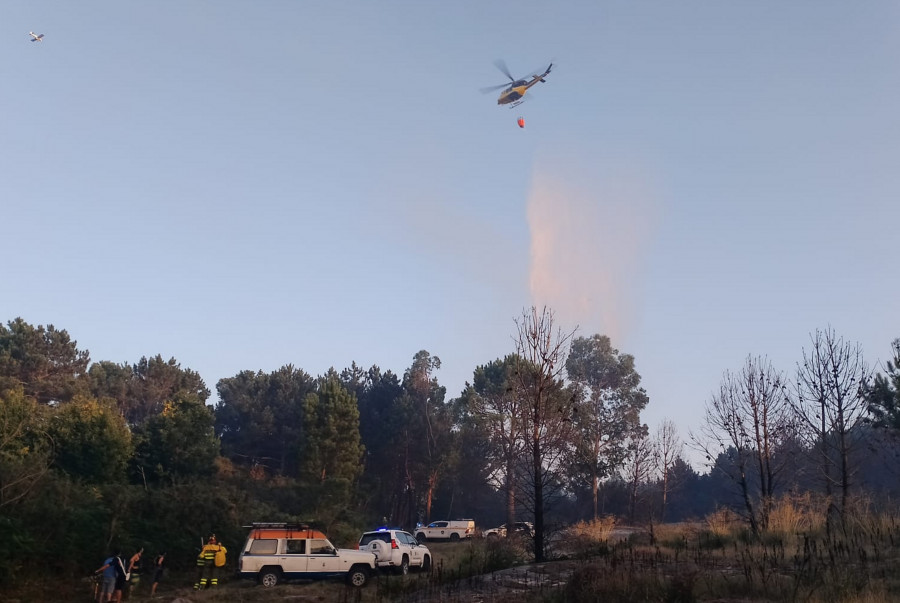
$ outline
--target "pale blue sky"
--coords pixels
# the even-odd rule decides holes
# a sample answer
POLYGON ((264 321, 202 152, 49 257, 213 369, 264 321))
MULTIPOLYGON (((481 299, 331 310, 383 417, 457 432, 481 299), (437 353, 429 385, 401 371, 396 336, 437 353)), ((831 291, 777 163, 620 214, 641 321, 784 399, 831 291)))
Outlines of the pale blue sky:
POLYGON ((315 375, 356 362, 402 373, 420 348, 442 358, 439 379, 455 397, 476 366, 513 351, 514 319, 531 303, 550 303, 562 328, 610 335, 619 350, 633 354, 652 402, 643 417, 653 427, 668 416, 685 432, 698 427, 703 406, 727 369, 738 370, 748 354, 767 354, 780 369, 792 372, 812 331, 829 326, 862 347, 871 365, 886 360, 900 327, 896 231, 900 218, 900 5, 895 2, 453 2, 27 1, 5 2, 0 9, 0 200, 4 273, 0 317, 65 328, 94 359, 130 362, 159 353, 199 372, 210 386, 244 369, 271 371, 289 362, 315 375), (503 57, 517 77, 555 62, 554 71, 511 111, 477 90, 505 80, 491 62, 503 57), (28 30, 45 33, 43 43, 29 43, 28 30))

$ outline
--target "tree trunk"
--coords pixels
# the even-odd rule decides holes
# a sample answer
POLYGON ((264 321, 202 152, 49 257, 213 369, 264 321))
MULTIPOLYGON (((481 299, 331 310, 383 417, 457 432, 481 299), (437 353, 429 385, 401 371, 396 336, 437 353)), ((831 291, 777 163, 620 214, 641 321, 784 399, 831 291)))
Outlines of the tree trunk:
POLYGON ((846 431, 842 429, 840 441, 841 441, 841 499, 840 518, 842 530, 846 530, 846 516, 849 497, 850 476, 849 461, 849 446, 846 442, 847 438, 846 431))
MULTIPOLYGON (((508 527, 514 525, 515 519, 515 495, 514 460, 511 455, 507 458, 506 475, 506 524, 508 527)), ((507 536, 511 535, 511 530, 507 528, 507 536)))
POLYGON ((759 537, 760 534, 759 527, 754 507, 750 496, 748 483, 745 471, 743 467, 741 467, 740 484, 741 493, 747 510, 751 531, 754 537, 759 537))
POLYGON ((664 523, 665 519, 667 502, 668 487, 669 477, 669 470, 667 466, 663 472, 662 499, 662 503, 660 519, 660 523, 664 523))
POLYGON ((636 506, 637 494, 638 482, 635 478, 632 482, 631 486, 629 512, 629 521, 633 526, 635 522, 636 512, 636 506))
MULTIPOLYGON (((535 540, 534 538, 535 550, 535 561, 539 563, 544 561, 544 520, 543 497, 543 473, 540 436, 538 427, 535 427, 533 441, 534 496, 535 496, 534 506, 535 540)), ((535 425, 540 425, 537 421, 535 425)))
POLYGON ((425 507, 426 523, 430 523, 431 519, 431 513, 433 496, 436 486, 438 475, 438 470, 433 470, 429 476, 427 492, 426 493, 425 507))

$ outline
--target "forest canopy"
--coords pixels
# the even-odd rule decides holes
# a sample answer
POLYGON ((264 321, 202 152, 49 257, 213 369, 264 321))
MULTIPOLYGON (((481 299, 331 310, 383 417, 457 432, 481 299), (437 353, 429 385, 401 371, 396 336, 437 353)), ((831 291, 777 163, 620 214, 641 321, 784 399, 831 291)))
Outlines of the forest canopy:
MULTIPOLYGON (((272 371, 244 370, 215 383, 216 400, 201 375, 172 358, 150 355, 125 363, 94 359, 65 329, 31 324, 19 317, 0 325, 0 526, 9 537, 0 539, 0 580, 25 579, 36 566, 81 576, 114 548, 167 552, 174 563, 189 563, 202 537, 213 531, 236 551, 245 538, 244 524, 255 521, 299 520, 317 524, 342 546, 355 541, 360 531, 385 521, 408 528, 437 519, 473 516, 481 529, 518 520, 535 520, 540 534, 580 520, 612 515, 634 523, 696 519, 725 506, 736 510, 754 533, 763 528, 776 498, 804 491, 828 499, 829 521, 837 528, 858 495, 876 502, 898 496, 898 430, 900 426, 900 339, 893 342, 894 358, 881 369, 866 365, 861 349, 829 329, 814 333, 793 367, 774 367, 763 358, 749 357, 744 367, 725 367, 719 390, 707 403, 706 421, 683 443, 671 418, 656 426, 645 425, 640 414, 654 402, 641 386, 640 359, 616 349, 608 336, 560 332, 551 310, 531 308, 514 321, 516 346, 505 356, 472 368, 472 378, 458 397, 449 397, 439 378, 440 358, 425 349, 415 352, 403 373, 355 364, 314 376, 288 363, 272 371), (701 450, 708 463, 698 469, 686 460, 685 445, 701 450)), ((542 540, 536 536, 536 558, 542 556, 542 540)))

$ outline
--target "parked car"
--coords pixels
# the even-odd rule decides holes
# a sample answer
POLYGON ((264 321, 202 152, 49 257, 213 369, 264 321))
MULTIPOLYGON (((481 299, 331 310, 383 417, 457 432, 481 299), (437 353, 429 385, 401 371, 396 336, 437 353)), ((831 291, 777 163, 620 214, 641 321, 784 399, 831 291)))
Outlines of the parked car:
POLYGON ((402 575, 406 575, 411 567, 429 570, 431 566, 432 556, 427 546, 418 542, 410 533, 397 529, 381 528, 377 530, 364 533, 359 540, 358 549, 373 552, 376 558, 376 566, 380 568, 392 569, 402 575))
MULTIPOLYGON (((535 534, 533 524, 529 522, 514 522, 513 527, 513 533, 522 534, 528 536, 529 538, 533 538, 535 534)), ((501 526, 489 529, 483 532, 483 536, 488 538, 503 537, 507 536, 507 529, 506 524, 502 524, 501 526)))
POLYGON ((370 552, 351 549, 337 549, 323 533, 303 525, 284 523, 253 523, 245 544, 240 553, 238 566, 240 577, 254 579, 264 586, 271 587, 286 579, 317 579, 333 577, 343 577, 353 586, 364 586, 375 569, 375 555, 370 552))
POLYGON ((426 526, 419 526, 416 530, 416 538, 418 542, 422 543, 428 540, 444 540, 457 541, 462 538, 472 538, 477 530, 473 519, 461 519, 459 520, 435 521, 426 526))

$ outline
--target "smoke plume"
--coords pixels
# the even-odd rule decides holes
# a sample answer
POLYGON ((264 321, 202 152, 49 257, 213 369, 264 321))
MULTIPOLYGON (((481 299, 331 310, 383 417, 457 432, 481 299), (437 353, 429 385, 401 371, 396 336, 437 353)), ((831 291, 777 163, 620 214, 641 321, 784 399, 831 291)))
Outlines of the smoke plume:
POLYGON ((605 168, 588 169, 574 161, 536 163, 527 209, 527 216, 531 238, 530 289, 534 305, 551 307, 562 325, 579 325, 581 335, 600 333, 608 335, 615 342, 626 336, 635 318, 643 261, 652 230, 654 213, 650 193, 635 170, 621 165, 611 165, 605 168))

